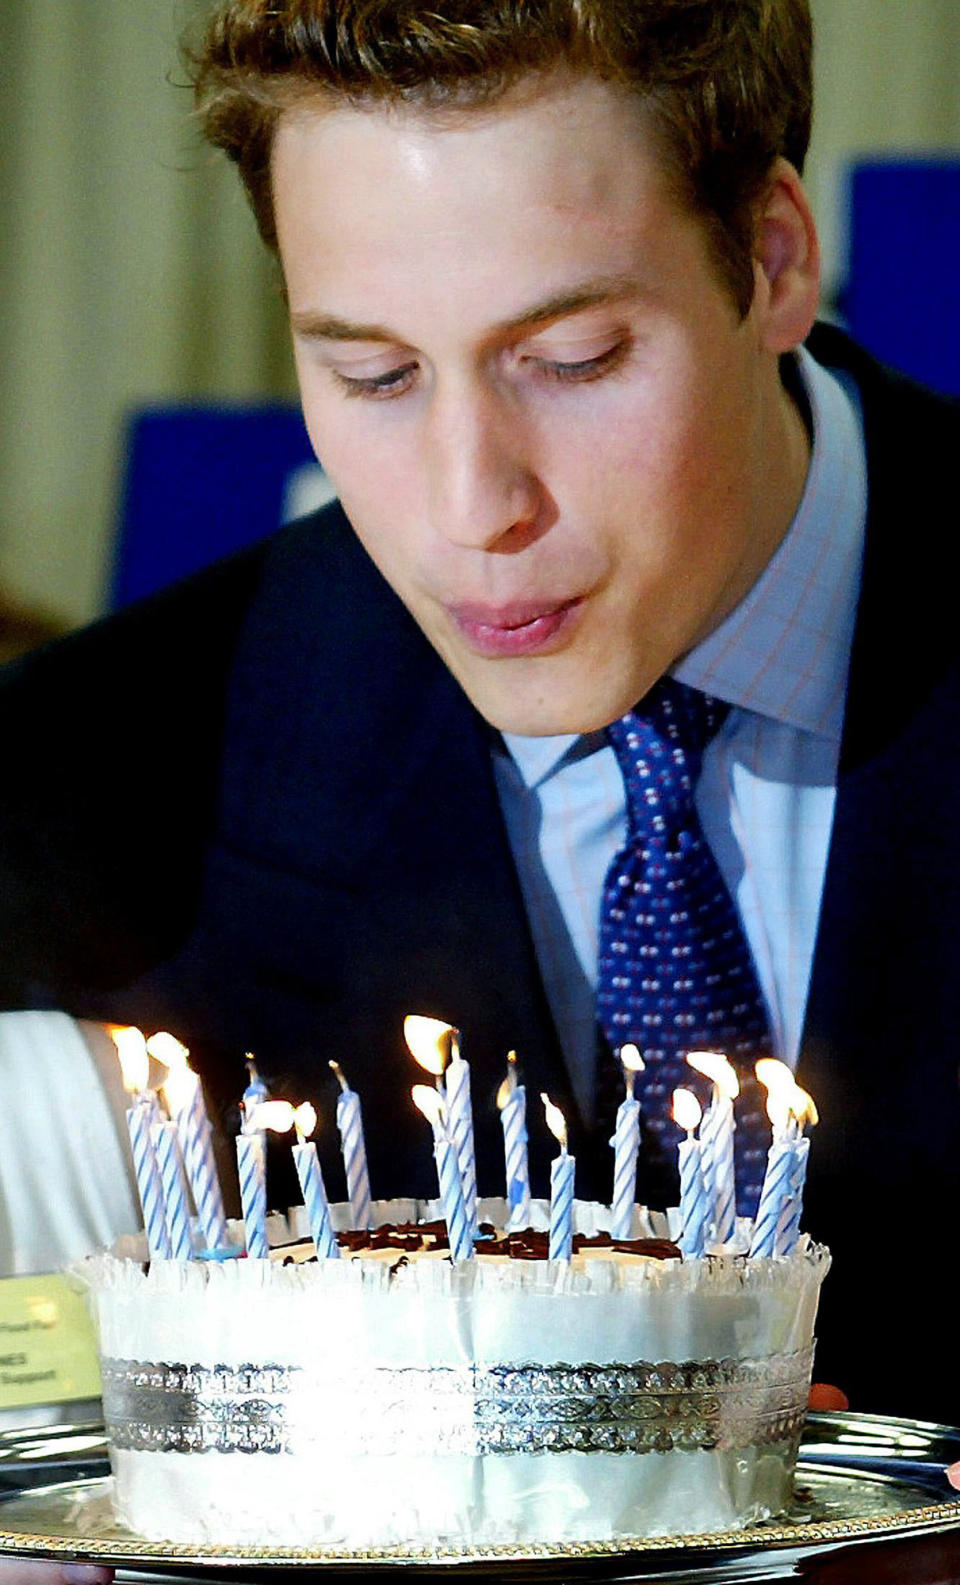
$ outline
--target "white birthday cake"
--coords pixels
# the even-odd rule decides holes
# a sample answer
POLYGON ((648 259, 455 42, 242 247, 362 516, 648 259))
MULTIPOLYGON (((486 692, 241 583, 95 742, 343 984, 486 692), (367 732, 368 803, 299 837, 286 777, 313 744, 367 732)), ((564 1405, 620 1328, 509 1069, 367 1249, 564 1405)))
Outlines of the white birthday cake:
MULTIPOLYGON (((567 1262, 547 1261, 537 1242, 490 1240, 479 1258, 453 1265, 432 1240, 407 1233, 379 1240, 349 1239, 340 1260, 183 1262, 96 1255, 81 1266, 98 1311, 107 1425, 120 1519, 142 1537, 199 1544, 305 1548, 350 1555, 388 1550, 443 1555, 491 1547, 524 1548, 730 1530, 785 1510, 811 1377, 814 1317, 829 1254, 803 1237, 789 1257, 751 1258, 732 1254, 684 1261, 669 1245, 587 1243, 567 1262)), ((394 1201, 374 1208, 377 1224, 418 1223, 432 1208, 394 1201)), ((576 1205, 576 1227, 592 1238, 608 1226, 605 1207, 576 1205)), ((504 1202, 481 1202, 480 1219, 504 1226, 504 1202)), ((662 1231, 639 1212, 635 1230, 641 1238, 662 1231)), ((532 1225, 545 1229, 550 1208, 534 1202, 532 1225)))

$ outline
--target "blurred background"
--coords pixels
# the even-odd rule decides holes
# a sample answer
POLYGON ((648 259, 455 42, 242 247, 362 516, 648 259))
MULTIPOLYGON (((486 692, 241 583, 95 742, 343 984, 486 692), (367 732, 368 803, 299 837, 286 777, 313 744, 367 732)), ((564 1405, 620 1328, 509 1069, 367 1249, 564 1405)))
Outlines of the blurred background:
MULTIPOLYGON (((0 364, 0 656, 91 617, 138 590, 117 571, 118 526, 163 507, 169 540, 192 533, 188 501, 196 493, 183 464, 171 460, 169 425, 130 426, 138 411, 187 404, 293 404, 295 393, 276 275, 257 238, 233 170, 197 140, 177 48, 180 33, 208 8, 206 0, 0 0, 0 364), (180 481, 186 503, 171 509, 165 491, 180 481), (141 449, 134 478, 129 467, 131 443, 141 449)), ((815 135, 807 177, 824 244, 828 310, 853 325, 875 350, 941 384, 960 389, 960 0, 812 0, 818 42, 815 135), (861 219, 851 224, 852 170, 865 159, 875 164, 858 178, 861 219)), ((289 481, 304 460, 295 414, 282 412, 277 440, 289 481)), ((215 456, 216 489, 229 489, 238 461, 201 432, 193 462, 215 456)), ((312 498, 285 487, 282 501, 271 483, 264 498, 279 515, 312 498)))

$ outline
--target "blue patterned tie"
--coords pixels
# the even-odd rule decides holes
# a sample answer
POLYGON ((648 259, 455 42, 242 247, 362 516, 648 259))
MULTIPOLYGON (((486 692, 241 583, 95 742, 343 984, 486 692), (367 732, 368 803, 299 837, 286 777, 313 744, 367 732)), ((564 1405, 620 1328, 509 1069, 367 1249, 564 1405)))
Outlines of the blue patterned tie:
POLYGON ((724 1052, 739 1072, 742 1093, 736 1107, 736 1177, 739 1214, 755 1213, 770 1133, 752 1066, 758 1057, 771 1055, 769 1025, 750 952, 733 902, 703 834, 693 799, 706 744, 729 707, 669 678, 662 678, 637 708, 606 729, 625 780, 628 817, 627 841, 611 863, 604 884, 600 926, 597 1013, 599 1025, 614 1054, 626 1041, 637 1044, 647 1065, 636 1086, 644 1121, 644 1164, 653 1183, 675 1172, 677 1131, 669 1113, 675 1086, 697 1087, 695 1077, 684 1059, 688 1051, 702 1049, 724 1052))

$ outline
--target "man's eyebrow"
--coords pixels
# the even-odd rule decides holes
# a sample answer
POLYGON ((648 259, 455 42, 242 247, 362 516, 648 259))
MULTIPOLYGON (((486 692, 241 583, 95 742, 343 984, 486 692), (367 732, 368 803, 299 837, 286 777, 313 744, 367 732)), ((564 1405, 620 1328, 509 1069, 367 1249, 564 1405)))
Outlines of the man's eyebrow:
POLYGON ((295 311, 291 313, 291 326, 296 334, 305 339, 323 341, 363 341, 396 342, 398 338, 384 326, 355 322, 321 314, 310 309, 299 313, 295 311))
POLYGON ((627 275, 617 275, 588 281, 571 290, 558 293, 540 301, 510 320, 502 329, 507 330, 521 329, 569 316, 607 302, 639 294, 640 286, 635 277, 627 275))
MULTIPOLYGON (((494 335, 507 333, 554 321, 608 302, 639 294, 641 288, 635 277, 624 275, 617 275, 588 281, 573 289, 559 292, 539 301, 493 329, 494 335)), ((398 343, 404 339, 383 325, 353 321, 307 309, 291 312, 291 326, 300 338, 317 341, 398 343)))

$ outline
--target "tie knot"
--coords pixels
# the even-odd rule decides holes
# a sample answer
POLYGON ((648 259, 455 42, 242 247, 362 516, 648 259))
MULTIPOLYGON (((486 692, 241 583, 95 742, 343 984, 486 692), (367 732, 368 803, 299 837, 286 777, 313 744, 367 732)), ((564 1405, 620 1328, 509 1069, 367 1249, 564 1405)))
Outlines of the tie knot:
POLYGON ((706 745, 721 724, 730 706, 669 677, 661 678, 635 708, 606 729, 624 778, 631 825, 650 829, 654 835, 664 831, 690 808, 706 745))

